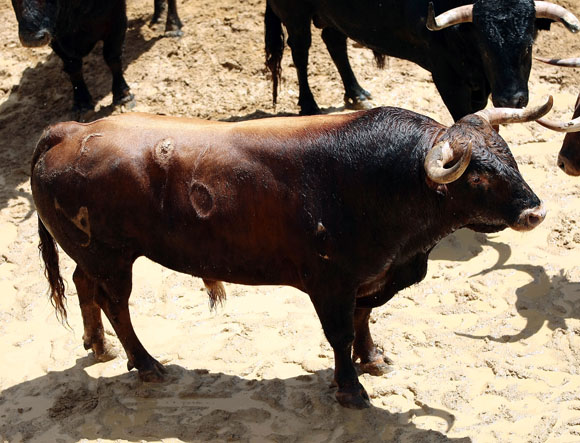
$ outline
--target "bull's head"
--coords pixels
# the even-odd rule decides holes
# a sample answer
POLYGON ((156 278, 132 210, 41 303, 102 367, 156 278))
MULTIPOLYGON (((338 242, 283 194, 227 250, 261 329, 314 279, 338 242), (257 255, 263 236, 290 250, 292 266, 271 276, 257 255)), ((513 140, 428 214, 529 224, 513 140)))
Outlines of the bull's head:
MULTIPOLYGON (((580 94, 576 102, 572 120, 565 122, 559 122, 546 119, 539 119, 538 122, 549 129, 567 133, 558 156, 558 166, 567 174, 574 176, 580 176, 580 94)), ((570 67, 580 67, 580 58, 560 59, 548 59, 537 57, 543 62, 559 66, 570 67)))
POLYGON ((548 112, 553 104, 550 96, 542 106, 524 109, 495 108, 483 110, 465 117, 443 132, 434 146, 427 154, 424 165, 427 177, 432 187, 449 196, 446 200, 450 206, 449 210, 466 226, 478 231, 490 232, 509 227, 519 231, 531 230, 543 221, 546 212, 541 202, 523 179, 507 144, 492 127, 495 125, 536 120, 548 112))
POLYGON ((435 17, 432 3, 430 3, 427 20, 428 29, 436 31, 461 23, 473 22, 473 32, 478 45, 484 71, 491 88, 493 105, 497 107, 521 108, 528 104, 528 89, 527 84, 532 62, 532 47, 536 31, 536 18, 553 20, 564 24, 569 31, 574 32, 580 31, 580 21, 571 13, 562 7, 548 2, 527 0, 506 0, 500 1, 480 0, 471 5, 465 5, 448 11, 435 17))
POLYGON ((36 47, 43 46, 49 43, 51 39, 55 25, 57 7, 56 0, 12 0, 12 4, 14 9, 19 26, 19 38, 23 46, 28 47, 36 47))

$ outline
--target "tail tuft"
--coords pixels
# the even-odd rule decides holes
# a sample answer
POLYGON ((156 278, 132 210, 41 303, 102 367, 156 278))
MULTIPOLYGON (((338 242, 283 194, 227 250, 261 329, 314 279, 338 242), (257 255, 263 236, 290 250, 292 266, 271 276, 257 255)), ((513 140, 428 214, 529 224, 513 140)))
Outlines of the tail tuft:
POLYGON ((273 103, 275 107, 277 102, 278 86, 281 79, 281 64, 284 48, 284 35, 281 21, 271 8, 269 2, 266 3, 265 20, 265 39, 266 67, 271 71, 273 86, 273 103))
POLYGON ((207 292, 210 298, 210 310, 213 310, 218 304, 222 306, 226 299, 226 292, 222 282, 220 281, 205 279, 203 279, 207 292))
POLYGON ((39 246, 38 247, 45 265, 45 269, 44 273, 49 283, 50 289, 50 296, 51 302, 55 309, 57 317, 63 324, 68 323, 67 319, 65 287, 63 280, 60 274, 59 265, 59 259, 57 246, 54 239, 40 219, 38 219, 39 246))

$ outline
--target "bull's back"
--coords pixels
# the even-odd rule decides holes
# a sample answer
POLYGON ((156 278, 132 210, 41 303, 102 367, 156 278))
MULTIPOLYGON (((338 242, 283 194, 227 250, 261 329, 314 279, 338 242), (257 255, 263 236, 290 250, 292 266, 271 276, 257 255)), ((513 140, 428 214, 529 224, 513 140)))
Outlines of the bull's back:
MULTIPOLYGON (((292 283, 287 264, 277 262, 271 257, 289 257, 289 251, 282 250, 281 240, 293 234, 292 246, 300 241, 296 219, 297 201, 282 197, 293 195, 292 183, 288 183, 262 159, 258 161, 253 154, 253 143, 240 143, 240 137, 247 141, 275 130, 276 125, 270 122, 237 125, 190 119, 155 118, 149 116, 127 115, 85 124, 71 122, 54 125, 45 132, 38 143, 34 156, 32 178, 33 195, 40 218, 63 249, 82 267, 97 269, 96 274, 111 272, 99 258, 124 253, 123 260, 131 261, 139 255, 144 255, 172 269, 197 275, 247 283, 263 283, 273 275, 273 283, 292 283), (244 268, 237 272, 231 266, 244 255, 244 268)), ((293 124, 286 127, 291 133, 299 128, 293 124)), ((264 146, 257 146, 262 153, 264 146)))

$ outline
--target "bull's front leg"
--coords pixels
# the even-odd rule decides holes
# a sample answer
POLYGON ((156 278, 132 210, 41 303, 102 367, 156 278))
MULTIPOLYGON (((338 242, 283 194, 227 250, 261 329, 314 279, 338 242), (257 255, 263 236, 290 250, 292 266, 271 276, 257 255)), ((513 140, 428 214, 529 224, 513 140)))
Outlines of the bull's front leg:
POLYGON ((335 363, 334 380, 338 388, 336 395, 339 404, 345 407, 357 409, 362 409, 370 406, 369 396, 359 381, 352 359, 352 347, 355 337, 353 319, 355 301, 353 292, 328 295, 328 291, 323 293, 311 293, 310 296, 320 320, 326 337, 334 351, 335 363))
POLYGON ((384 356, 382 350, 378 349, 375 344, 370 333, 369 325, 369 321, 372 308, 356 308, 354 314, 354 324, 355 336, 353 348, 353 361, 360 360, 359 368, 364 373, 368 373, 376 376, 383 375, 390 370, 388 357, 384 356))

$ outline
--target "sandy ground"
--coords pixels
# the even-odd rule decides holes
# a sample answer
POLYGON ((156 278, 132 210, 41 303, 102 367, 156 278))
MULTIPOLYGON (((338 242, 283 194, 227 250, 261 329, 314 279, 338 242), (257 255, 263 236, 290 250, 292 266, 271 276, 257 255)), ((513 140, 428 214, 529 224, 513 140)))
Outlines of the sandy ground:
MULTIPOLYGON (((119 356, 105 363, 98 363, 83 349, 81 319, 71 278, 72 262, 61 253, 63 274, 68 281, 70 330, 58 323, 48 299, 37 248, 36 217, 29 186, 29 160, 37 138, 48 123, 70 119, 71 93, 59 59, 48 49, 25 49, 18 43, 16 22, 8 0, 0 0, 0 163, 0 439, 7 441, 238 441, 315 442, 394 441, 417 442, 580 442, 580 180, 566 176, 554 164, 563 137, 530 123, 502 128, 526 179, 550 210, 544 224, 527 234, 506 231, 489 236, 462 230, 444 240, 432 253, 427 278, 374 311, 371 326, 375 339, 393 360, 393 371, 384 377, 360 376, 373 402, 369 410, 355 411, 339 408, 330 385, 334 358, 307 296, 292 288, 227 285, 228 302, 216 312, 210 312, 201 280, 170 271, 141 258, 136 264, 131 308, 136 330, 148 350, 169 368, 169 380, 160 386, 139 383, 136 372, 126 372, 126 357, 107 323, 107 336, 119 356)), ((285 55, 282 87, 276 112, 271 105, 271 85, 263 64, 263 0, 178 1, 186 35, 179 40, 162 38, 162 28, 148 27, 153 1, 130 0, 128 10, 130 25, 126 42, 126 77, 137 99, 136 111, 225 119, 246 118, 276 113, 297 113, 297 85, 288 49, 285 55)), ((350 47, 351 60, 362 84, 374 93, 375 105, 394 105, 419 111, 448 124, 452 122, 426 72, 407 62, 391 59, 382 72, 373 65, 371 51, 350 47)), ((580 72, 536 64, 531 75, 532 101, 552 92, 556 101, 555 115, 569 117, 580 85, 580 72)), ((342 91, 337 74, 315 30, 311 62, 311 83, 319 104, 330 111, 342 111, 342 91)), ((87 83, 99 105, 94 118, 111 114, 108 72, 97 49, 85 62, 87 83)), ((556 24, 551 32, 541 34, 533 51, 543 55, 580 56, 580 39, 556 24)), ((563 0, 578 15, 578 0, 563 0)))

